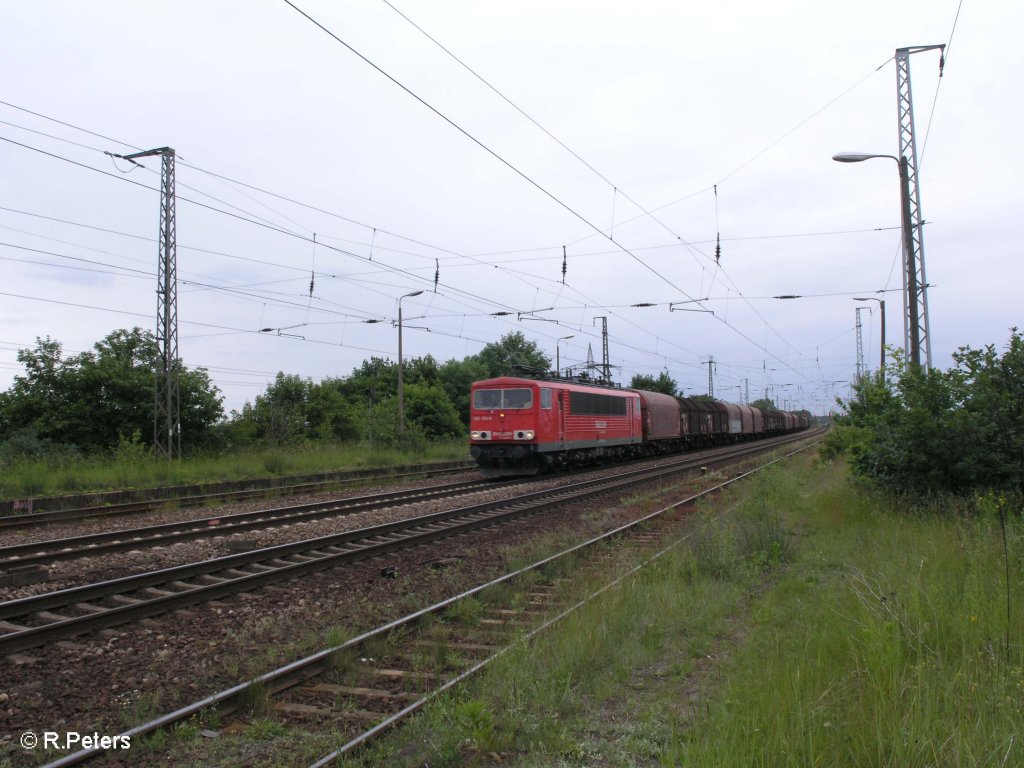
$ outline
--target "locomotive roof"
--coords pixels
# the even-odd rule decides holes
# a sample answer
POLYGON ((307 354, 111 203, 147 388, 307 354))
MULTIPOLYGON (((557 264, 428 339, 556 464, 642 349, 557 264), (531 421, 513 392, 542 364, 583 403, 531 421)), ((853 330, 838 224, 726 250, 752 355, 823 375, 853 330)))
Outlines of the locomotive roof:
POLYGON ((615 386, 603 385, 590 383, 571 381, 563 379, 533 379, 510 376, 504 376, 473 382, 473 387, 483 386, 488 387, 536 387, 540 386, 575 391, 598 391, 604 394, 626 396, 635 395, 636 391, 615 386))

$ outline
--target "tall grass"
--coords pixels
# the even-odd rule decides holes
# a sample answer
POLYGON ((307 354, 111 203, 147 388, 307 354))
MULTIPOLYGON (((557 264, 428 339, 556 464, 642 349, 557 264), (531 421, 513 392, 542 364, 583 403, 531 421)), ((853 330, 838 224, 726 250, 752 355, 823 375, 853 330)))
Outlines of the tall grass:
MULTIPOLYGON (((511 653, 478 681, 432 707, 406 733, 361 757, 360 764, 429 765, 491 764, 497 752, 503 764, 522 766, 640 765, 749 766, 899 766, 1024 765, 1020 734, 1024 732, 1024 603, 1013 604, 1008 628, 1002 537, 991 505, 938 500, 913 506, 872 494, 848 482, 842 467, 800 463, 756 481, 749 498, 719 517, 706 509, 691 551, 675 554, 628 581, 529 646, 511 653)), ((1024 530, 1018 513, 1007 520, 1011 594, 1018 602, 1024 594, 1024 530)))
POLYGON ((291 448, 251 449, 219 455, 189 457, 173 462, 154 459, 145 452, 119 451, 110 456, 53 460, 15 460, 0 462, 0 498, 21 498, 93 491, 126 489, 313 473, 335 470, 390 466, 436 460, 463 460, 469 456, 464 442, 432 444, 421 450, 404 452, 359 444, 329 444, 291 448))
MULTIPOLYGON (((779 766, 835 765, 847 766, 1024 765, 1019 733, 1024 733, 1024 660, 1021 616, 1012 617, 1007 647, 1003 551, 997 519, 978 512, 967 513, 961 503, 946 500, 908 511, 905 505, 841 485, 817 495, 807 517, 815 529, 799 559, 757 607, 749 642, 741 649, 706 722, 675 745, 665 757, 689 764, 779 766)), ((1022 531, 1019 516, 1010 527, 1018 558, 1011 571, 1011 594, 1024 595, 1024 574, 1019 557, 1022 531)))

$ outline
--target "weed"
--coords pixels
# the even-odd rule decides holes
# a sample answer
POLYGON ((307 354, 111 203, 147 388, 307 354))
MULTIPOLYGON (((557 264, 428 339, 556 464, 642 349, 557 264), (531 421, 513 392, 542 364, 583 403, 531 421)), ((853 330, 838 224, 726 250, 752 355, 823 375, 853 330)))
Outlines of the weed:
POLYGON ((259 681, 252 681, 238 697, 237 706, 239 711, 254 716, 264 715, 270 711, 270 702, 269 695, 263 683, 259 681))
POLYGON ((263 718, 259 718, 252 721, 245 729, 243 733, 246 738, 262 741, 267 741, 284 736, 288 733, 287 727, 275 721, 263 718))
POLYGON ((499 750, 494 714, 490 710, 486 702, 478 699, 474 699, 460 704, 456 707, 455 712, 456 723, 479 754, 487 754, 499 750))
POLYGON ((466 597, 450 605, 446 610, 446 617, 453 621, 472 626, 479 624, 483 614, 484 608, 481 602, 474 597, 466 597))
POLYGON ((358 652, 355 648, 347 647, 333 652, 329 657, 327 663, 328 668, 332 672, 336 679, 341 679, 350 673, 355 667, 358 656, 358 652))
MULTIPOLYGON (((152 752, 162 751, 167 745, 168 739, 168 733, 163 729, 159 729, 151 733, 141 736, 138 740, 138 745, 147 751, 152 752)), ((136 740, 133 739, 132 745, 135 746, 136 740)))

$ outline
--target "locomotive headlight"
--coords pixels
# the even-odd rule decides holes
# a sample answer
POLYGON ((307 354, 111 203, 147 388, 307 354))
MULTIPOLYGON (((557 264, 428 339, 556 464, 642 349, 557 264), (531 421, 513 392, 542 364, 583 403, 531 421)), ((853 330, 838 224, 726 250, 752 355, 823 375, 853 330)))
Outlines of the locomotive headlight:
POLYGON ((479 431, 473 430, 470 435, 472 440, 490 440, 490 433, 486 431, 479 431))
POLYGON ((534 439, 535 435, 534 430, 520 430, 515 432, 515 438, 521 440, 530 440, 534 439))

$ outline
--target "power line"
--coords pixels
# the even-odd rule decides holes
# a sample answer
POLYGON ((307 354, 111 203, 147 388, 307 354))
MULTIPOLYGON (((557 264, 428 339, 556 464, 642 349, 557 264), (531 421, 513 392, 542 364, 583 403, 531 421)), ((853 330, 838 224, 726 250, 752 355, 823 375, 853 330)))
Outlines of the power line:
MULTIPOLYGON (((455 256, 461 255, 451 250, 361 222, 299 200, 200 167, 189 162, 184 158, 179 158, 179 164, 212 177, 301 207, 352 224, 408 242, 455 256)), ((83 127, 1 100, 0 104, 111 142, 137 150, 141 148, 123 141, 112 138, 83 127)), ((102 150, 11 123, 3 123, 98 152, 102 150)))
MULTIPOLYGON (((447 123, 472 142, 478 146, 576 218, 620 248, 625 253, 670 286, 692 301, 692 296, 648 264, 629 249, 614 241, 600 228, 495 151, 471 134, 457 123, 355 49, 333 32, 289 0, 282 1, 330 37, 394 84, 411 97, 447 123)), ((788 365, 775 356, 775 354, 763 347, 742 331, 716 315, 717 319, 736 333, 783 364, 788 365)))
MULTIPOLYGON (((602 236, 607 237, 600 228, 514 165, 428 102, 370 60, 289 0, 282 0, 301 15, 402 90, 451 126, 464 136, 493 157, 573 216, 602 236)), ((621 250, 672 287, 685 295, 685 291, 677 286, 626 248, 616 243, 621 250)))
MULTIPOLYGON (((614 183, 606 177, 563 142, 555 136, 537 121, 516 104, 507 97, 499 90, 451 51, 395 7, 389 0, 383 0, 384 3, 430 40, 432 42, 508 104, 512 107, 531 123, 545 134, 595 174, 613 189, 613 195, 621 194, 648 217, 650 218, 671 234, 675 236, 677 240, 685 244, 691 251, 695 250, 692 243, 688 243, 663 222, 627 194, 621 191, 618 185, 614 183)), ((738 172, 775 146, 823 111, 854 89, 871 76, 875 72, 871 72, 866 76, 798 124, 788 132, 767 147, 763 149, 724 177, 723 176, 722 182, 738 172)), ((795 349, 790 342, 786 339, 762 316, 751 305, 751 308, 755 313, 776 336, 791 348, 795 349)), ((738 291, 740 298, 744 296, 728 272, 723 269, 723 273, 732 285, 738 291)), ((340 42, 365 61, 373 66, 368 60, 342 41, 339 39, 340 42)), ((316 24, 326 31, 328 31, 306 14, 301 11, 300 12, 316 24)), ((716 200, 716 221, 717 219, 717 184, 714 185, 716 200)), ((719 261, 716 251, 715 266, 719 267, 719 261)), ((402 85, 393 78, 390 79, 397 84, 402 85)), ((375 67, 383 74, 388 75, 379 68, 375 67)), ((447 120, 445 116, 434 110, 438 114, 447 120)), ((294 8, 296 7, 286 0, 284 0, 294 8)), ((721 242, 717 237, 715 242, 721 242)), ((607 237, 614 242, 610 235, 607 237)), ((408 89, 404 89, 414 96, 408 89)), ((614 214, 613 217, 613 222, 612 226, 614 226, 614 214)), ((425 104, 422 99, 419 100, 425 104)))
MULTIPOLYGON (((299 238, 304 240, 309 241, 309 238, 306 238, 298 234, 285 229, 283 229, 267 222, 264 220, 260 221, 256 220, 251 220, 226 211, 222 211, 211 206, 209 206, 203 203, 199 203, 198 201, 191 200, 187 198, 181 198, 183 201, 192 203, 215 211, 220 212, 226 215, 241 219, 241 220, 256 224, 260 226, 264 226, 284 234, 299 238)), ((30 146, 22 144, 19 142, 15 142, 8 140, 9 141, 23 147, 37 151, 42 152, 42 153, 58 159, 62 159, 73 164, 93 170, 115 178, 125 178, 123 177, 114 176, 114 175, 92 167, 63 157, 59 155, 54 155, 56 154, 46 152, 30 146)), ((348 251, 341 249, 332 248, 332 250, 335 250, 357 258, 364 258, 348 251)), ((475 299, 494 305, 496 304, 489 300, 482 297, 476 296, 471 294, 467 294, 475 299)), ((388 265, 378 261, 377 263, 384 267, 386 271, 392 271, 392 272, 396 270, 396 268, 391 267, 388 265)), ((131 181, 133 180, 123 179, 125 180, 137 185, 137 186, 141 186, 148 189, 153 189, 139 182, 131 181)), ((214 174, 210 172, 204 171, 202 172, 210 173, 210 175, 227 180, 227 177, 224 177, 218 174, 214 174)), ((415 278, 415 276, 411 274, 406 270, 398 270, 398 271, 407 275, 407 276, 415 278)), ((85 130, 76 126, 72 126, 76 128, 76 129, 85 131, 93 135, 101 135, 94 132, 85 130)), ((275 193, 269 193, 265 190, 262 190, 258 188, 253 187, 250 185, 243 185, 244 186, 249 186, 249 187, 268 194, 273 194, 275 193)), ((746 338, 750 341, 753 341, 747 337, 741 332, 737 329, 733 328, 733 330, 746 338)), ((63 121, 55 120, 54 121, 64 125, 72 125, 63 121)), ((261 260, 250 259, 257 263, 268 263, 261 260)), ((304 269, 293 267, 290 268, 305 272, 304 269)), ((39 115, 39 113, 33 112, 30 110, 22 110, 27 111, 33 114, 39 115)), ((683 350, 691 354, 696 354, 691 351, 687 350, 683 350)), ((97 152, 102 151, 95 148, 90 148, 97 152)), ((642 329, 648 332, 647 329, 642 328, 633 324, 634 326, 642 329)), ((617 244, 615 245, 622 250, 626 250, 617 244)), ((197 170, 203 170, 191 165, 197 170)), ((453 252, 448 251, 454 255, 458 255, 453 252)), ((463 257, 461 258, 473 258, 471 257, 463 257)), ((595 305, 599 306, 600 305, 595 302, 595 305)), ((236 258, 245 258, 243 257, 233 257, 236 258)), ((589 297, 583 297, 589 300, 589 297)), ((497 306, 502 306, 501 304, 497 304, 497 306)), ((53 118, 45 118, 49 119, 53 120, 53 118)), ((116 142, 120 143, 124 144, 124 142, 116 142)), ((331 248, 331 246, 327 246, 325 247, 331 248)), ((532 275, 530 277, 538 277, 532 275)), ((150 238, 143 238, 148 240, 150 238)), ((656 339, 660 337, 655 336, 656 339)), ((673 344, 673 346, 679 346, 674 344, 673 344)), ((85 146, 84 144, 79 146, 85 146)), ((321 208, 316 210, 322 210, 321 208)), ((222 254, 229 256, 228 254, 222 254)), ((505 271, 511 271, 510 269, 505 271)), ((125 146, 130 146, 129 144, 125 146)), ((240 183, 239 181, 235 183, 240 183)), ((205 194, 204 192, 200 194, 205 194)), ((464 293, 463 291, 459 293, 464 293)), ((725 324, 729 325, 728 323, 725 324)), ((212 198, 215 199, 217 198, 212 198)), ((330 212, 325 212, 328 213, 330 212)), ((352 220, 347 220, 350 221, 352 220)), ((283 266, 285 265, 280 265, 283 266)), ((731 327, 733 326, 728 326, 731 327)), ((668 342, 671 343, 673 342, 668 342)))

